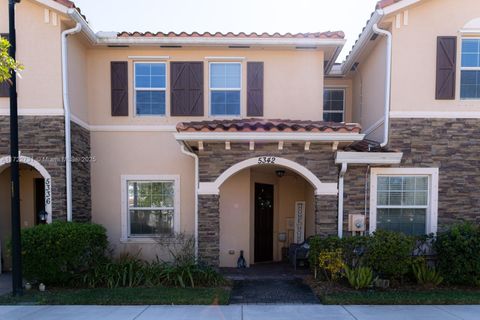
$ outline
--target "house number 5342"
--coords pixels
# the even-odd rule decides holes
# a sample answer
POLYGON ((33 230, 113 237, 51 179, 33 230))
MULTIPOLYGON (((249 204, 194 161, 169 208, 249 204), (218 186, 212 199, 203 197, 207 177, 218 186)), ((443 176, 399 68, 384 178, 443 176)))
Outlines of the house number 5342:
POLYGON ((263 157, 259 157, 258 160, 258 164, 275 164, 276 158, 274 157, 269 156, 265 156, 263 157))

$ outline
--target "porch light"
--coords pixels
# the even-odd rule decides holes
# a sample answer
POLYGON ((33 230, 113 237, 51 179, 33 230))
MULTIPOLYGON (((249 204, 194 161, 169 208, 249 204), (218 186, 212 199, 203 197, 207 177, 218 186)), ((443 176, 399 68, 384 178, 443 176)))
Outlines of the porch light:
POLYGON ((38 213, 38 217, 40 222, 40 224, 46 224, 47 222, 48 213, 44 210, 43 210, 38 213))
POLYGON ((275 172, 278 177, 281 178, 286 175, 284 174, 286 173, 285 170, 279 169, 281 170, 276 170, 275 172))

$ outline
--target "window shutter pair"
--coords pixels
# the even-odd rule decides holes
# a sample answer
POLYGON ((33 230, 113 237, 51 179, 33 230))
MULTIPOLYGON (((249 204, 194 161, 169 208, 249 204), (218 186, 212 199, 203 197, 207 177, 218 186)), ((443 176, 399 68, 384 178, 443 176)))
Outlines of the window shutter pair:
POLYGON ((437 50, 436 73, 436 100, 455 100, 456 78, 457 42, 457 37, 445 36, 437 37, 437 50))
MULTIPOLYGON (((0 97, 9 97, 10 86, 8 82, 7 81, 3 81, 5 82, 0 83, 0 97)), ((3 33, 1 34, 0 35, 3 39, 4 38, 8 39, 10 35, 3 33)))
MULTIPOLYGON (((171 62, 171 116, 204 116, 204 81, 203 62, 171 62)), ((112 116, 128 116, 128 62, 124 61, 118 61, 116 62, 111 62, 111 112, 112 116)), ((263 104, 264 70, 263 62, 247 62, 247 116, 263 116, 263 104)))

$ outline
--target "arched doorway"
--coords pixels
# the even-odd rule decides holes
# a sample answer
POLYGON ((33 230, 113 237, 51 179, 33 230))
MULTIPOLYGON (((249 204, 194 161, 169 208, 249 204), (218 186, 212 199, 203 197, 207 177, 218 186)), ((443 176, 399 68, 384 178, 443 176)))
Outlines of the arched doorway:
MULTIPOLYGON (((219 266, 224 267, 235 267, 240 251, 244 251, 244 256, 249 265, 258 263, 280 261, 284 259, 290 244, 295 243, 300 243, 316 233, 316 218, 318 206, 318 198, 325 195, 332 196, 337 194, 337 183, 322 183, 319 178, 308 169, 295 161, 279 157, 255 157, 237 163, 225 170, 212 182, 200 182, 198 194, 202 197, 217 197, 218 205, 219 232, 218 241, 219 266)), ((208 226, 200 225, 201 231, 204 227, 208 232, 208 226)), ((206 201, 215 201, 213 198, 206 201)))
MULTIPOLYGON (((38 214, 43 211, 47 212, 47 223, 50 223, 52 219, 51 214, 52 210, 51 197, 51 176, 41 164, 33 159, 21 155, 20 159, 20 203, 21 225, 23 228, 33 226, 42 222, 38 214)), ((2 262, 1 266, 3 270, 9 270, 10 266, 10 261, 6 254, 6 244, 11 234, 11 212, 10 189, 10 178, 11 174, 10 169, 10 157, 4 157, 0 159, 0 250, 2 262)))

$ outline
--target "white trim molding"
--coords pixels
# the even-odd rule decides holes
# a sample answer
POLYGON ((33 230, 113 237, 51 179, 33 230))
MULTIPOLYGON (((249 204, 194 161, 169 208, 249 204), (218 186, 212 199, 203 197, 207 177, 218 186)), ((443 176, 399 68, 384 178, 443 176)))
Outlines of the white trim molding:
MULTIPOLYGON (((62 116, 64 115, 64 111, 63 107, 55 108, 31 108, 27 107, 25 108, 19 108, 18 111, 18 115, 21 116, 62 116)), ((0 108, 0 116, 9 116, 10 112, 9 108, 0 108)))
POLYGON ((338 195, 338 187, 337 183, 322 183, 317 176, 305 167, 293 161, 284 158, 273 156, 261 156, 248 159, 240 162, 232 166, 226 170, 213 182, 200 182, 198 192, 199 195, 219 195, 220 191, 220 186, 229 178, 238 172, 249 167, 265 165, 274 165, 291 169, 307 180, 315 189, 315 195, 338 195), (261 159, 271 159, 267 162, 265 162, 261 159))
POLYGON ((436 119, 434 118, 443 119, 473 119, 480 118, 480 112, 476 111, 390 111, 390 118, 415 118, 436 119))
MULTIPOLYGON (((52 223, 52 181, 51 176, 47 170, 37 161, 32 158, 20 155, 19 160, 20 163, 25 164, 37 170, 44 179, 45 191, 45 210, 47 213, 47 223, 52 223)), ((11 156, 7 156, 0 158, 0 173, 9 167, 11 162, 11 156)))
POLYGON ((310 142, 319 141, 325 141, 332 142, 336 141, 340 142, 345 141, 360 141, 364 139, 365 134, 355 133, 306 133, 284 132, 182 132, 175 134, 175 138, 180 141, 312 141, 310 142))
POLYGON ((180 175, 160 175, 152 174, 150 175, 121 175, 121 237, 120 241, 123 243, 155 243, 156 239, 153 237, 133 237, 129 236, 128 198, 128 191, 127 189, 128 181, 174 181, 174 232, 179 233, 181 229, 181 214, 180 175))
POLYGON ((372 164, 383 164, 385 165, 398 164, 402 161, 403 153, 401 152, 355 152, 337 151, 336 156, 335 163, 338 164, 347 163, 351 165, 372 164))
POLYGON ((426 216, 426 233, 436 233, 438 228, 438 194, 439 172, 439 168, 372 168, 370 178, 370 201, 369 232, 371 233, 376 230, 377 214, 377 177, 382 175, 389 176, 428 176, 429 183, 428 206, 426 216))
POLYGON ((167 60, 168 60, 172 57, 168 56, 142 56, 139 55, 135 56, 128 56, 128 59, 143 61, 144 60, 162 60, 160 61, 167 60))

